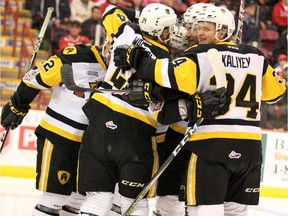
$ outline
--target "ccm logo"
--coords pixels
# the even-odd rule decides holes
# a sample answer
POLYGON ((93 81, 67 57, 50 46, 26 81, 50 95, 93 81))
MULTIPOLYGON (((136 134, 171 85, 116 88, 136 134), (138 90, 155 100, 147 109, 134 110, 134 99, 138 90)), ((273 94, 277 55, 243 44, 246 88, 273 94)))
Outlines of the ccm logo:
POLYGON ((122 180, 121 183, 125 185, 133 187, 138 187, 136 188, 140 187, 142 188, 146 185, 144 183, 130 182, 131 181, 122 180))
POLYGON ((246 187, 245 192, 250 193, 259 193, 260 192, 260 188, 247 188, 246 187))

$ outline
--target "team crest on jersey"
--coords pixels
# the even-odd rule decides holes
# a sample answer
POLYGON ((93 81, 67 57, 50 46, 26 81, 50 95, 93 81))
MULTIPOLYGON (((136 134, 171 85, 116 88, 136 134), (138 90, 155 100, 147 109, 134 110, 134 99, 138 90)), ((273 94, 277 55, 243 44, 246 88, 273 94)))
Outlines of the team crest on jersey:
POLYGON ((229 158, 232 159, 239 159, 241 157, 241 153, 238 153, 234 151, 231 151, 229 155, 229 158))
POLYGON ((72 55, 77 53, 77 51, 76 47, 72 46, 70 46, 66 47, 63 51, 63 54, 68 55, 72 55))
POLYGON ((112 129, 113 130, 117 129, 118 126, 113 123, 113 121, 109 121, 105 123, 106 127, 112 129))
POLYGON ((69 181, 70 177, 71 176, 69 172, 61 170, 62 171, 58 171, 58 178, 59 182, 63 185, 65 184, 69 181))

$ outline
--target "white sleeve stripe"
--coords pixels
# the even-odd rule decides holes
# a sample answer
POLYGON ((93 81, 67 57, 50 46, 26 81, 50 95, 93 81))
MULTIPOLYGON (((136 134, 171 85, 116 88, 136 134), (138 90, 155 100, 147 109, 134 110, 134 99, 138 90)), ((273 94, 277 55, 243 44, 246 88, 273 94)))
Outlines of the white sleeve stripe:
POLYGON ((163 85, 166 87, 171 88, 171 86, 168 74, 167 72, 168 72, 169 59, 165 58, 167 59, 163 59, 162 61, 161 70, 163 85))

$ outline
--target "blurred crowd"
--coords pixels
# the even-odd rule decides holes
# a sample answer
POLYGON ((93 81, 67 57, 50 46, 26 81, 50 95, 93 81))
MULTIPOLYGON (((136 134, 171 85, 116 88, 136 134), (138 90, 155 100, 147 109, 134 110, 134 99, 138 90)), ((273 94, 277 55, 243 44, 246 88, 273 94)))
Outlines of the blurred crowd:
MULTIPOLYGON (((26 8, 32 11, 33 24, 32 28, 40 29, 48 7, 54 7, 55 10, 50 21, 43 45, 51 54, 55 53, 65 47, 70 45, 81 44, 91 45, 92 44, 102 44, 105 39, 105 34, 100 21, 102 14, 108 5, 116 5, 141 11, 147 4, 154 2, 158 2, 173 8, 180 19, 188 7, 196 3, 203 2, 207 3, 209 0, 58 0, 31 0, 26 2, 26 8)), ((242 43, 250 44, 259 48, 267 58, 271 65, 275 68, 275 72, 286 79, 286 83, 288 86, 288 75, 287 44, 288 36, 287 32, 288 12, 288 0, 245 0, 245 10, 243 22, 243 28, 242 43)), ((287 93, 286 97, 274 105, 267 105, 263 104, 261 112, 262 114, 262 128, 282 131, 287 129, 287 93)), ((240 3, 240 0, 214 0, 208 2, 223 6, 231 10, 235 17, 236 24, 237 23, 240 3)))

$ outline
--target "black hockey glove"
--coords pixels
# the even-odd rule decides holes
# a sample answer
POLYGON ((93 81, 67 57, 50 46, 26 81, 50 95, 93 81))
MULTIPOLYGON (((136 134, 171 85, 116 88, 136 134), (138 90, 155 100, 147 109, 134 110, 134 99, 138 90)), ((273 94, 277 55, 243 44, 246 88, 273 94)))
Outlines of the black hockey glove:
POLYGON ((132 67, 137 70, 140 66, 141 61, 141 57, 147 57, 149 56, 147 52, 146 52, 144 48, 132 45, 131 46, 125 45, 121 45, 117 47, 116 48, 114 52, 114 63, 116 67, 122 67, 126 68, 131 66, 132 67))
POLYGON ((20 98, 17 92, 16 91, 12 97, 11 95, 11 98, 9 102, 2 108, 1 119, 1 124, 4 128, 8 128, 10 125, 12 130, 16 128, 21 124, 23 119, 26 115, 31 107, 27 104, 21 104, 20 98))
POLYGON ((149 82, 145 82, 143 88, 144 96, 147 102, 159 103, 164 101, 176 99, 183 98, 183 99, 188 98, 189 95, 187 93, 181 92, 180 91, 168 88, 162 87, 159 85, 155 83, 149 82))
POLYGON ((156 103, 162 101, 164 101, 164 99, 161 95, 161 87, 156 84, 149 82, 145 82, 140 79, 138 79, 133 81, 133 82, 129 84, 129 88, 132 89, 130 93, 126 95, 122 95, 122 98, 131 105, 139 107, 146 106, 151 102, 155 102, 156 103))
POLYGON ((188 119, 188 120, 192 122, 195 121, 200 118, 208 119, 210 120, 221 114, 221 112, 224 108, 226 104, 226 99, 225 95, 221 96, 217 96, 216 91, 208 91, 197 95, 191 96, 190 98, 186 100, 187 105, 188 119))
POLYGON ((122 95, 123 99, 129 103, 134 106, 148 106, 149 102, 158 103, 168 100, 176 99, 181 98, 187 98, 188 94, 175 90, 168 88, 166 88, 162 87, 155 83, 151 82, 144 81, 140 79, 136 79, 138 80, 134 80, 130 85, 129 83, 129 89, 130 87, 131 91, 128 95, 122 95))

